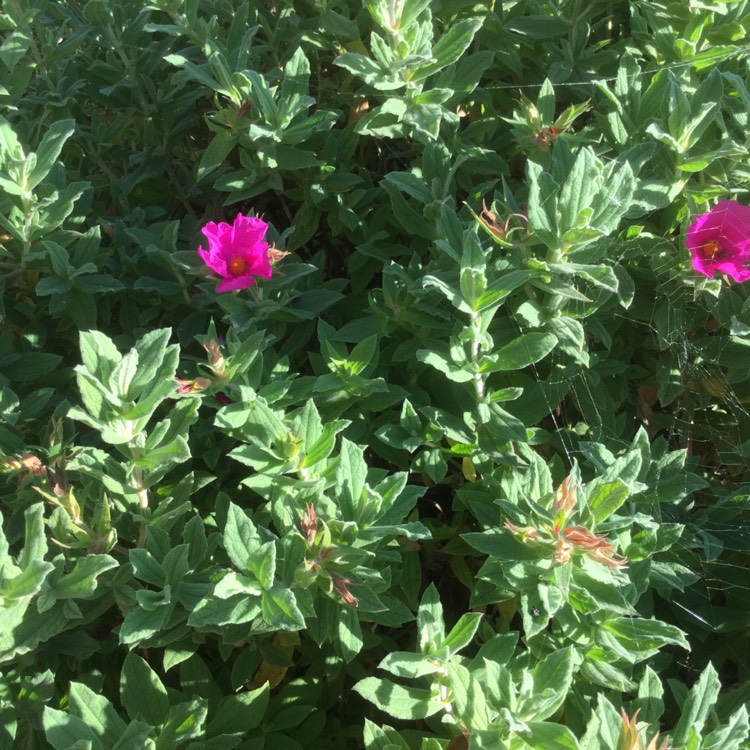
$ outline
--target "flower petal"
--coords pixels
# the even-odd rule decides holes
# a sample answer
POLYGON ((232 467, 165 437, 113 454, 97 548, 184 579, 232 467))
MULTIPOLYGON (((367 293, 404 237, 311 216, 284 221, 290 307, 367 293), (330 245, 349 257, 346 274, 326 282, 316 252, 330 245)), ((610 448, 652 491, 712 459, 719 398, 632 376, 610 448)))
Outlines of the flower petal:
POLYGON ((722 200, 711 210, 719 214, 721 222, 721 235, 731 246, 736 246, 747 241, 750 236, 750 207, 741 204, 733 200, 722 200))
POLYGON ((716 261, 705 259, 698 253, 694 253, 691 258, 693 267, 696 271, 709 278, 713 278, 716 266, 716 261))
POLYGON ((247 217, 240 213, 236 217, 232 227, 233 235, 232 240, 234 248, 241 247, 252 247, 261 242, 268 228, 268 224, 262 220, 256 217, 247 217))
POLYGON ((737 282, 742 282, 750 279, 750 270, 744 264, 738 263, 735 261, 724 261, 715 264, 714 268, 719 271, 725 273, 737 282))
POLYGON ((221 244, 223 238, 231 228, 227 223, 223 222, 217 224, 214 222, 208 222, 201 230, 202 233, 208 241, 210 251, 214 251, 218 249, 221 244))
POLYGON ((273 272, 271 263, 268 257, 268 243, 264 242, 259 242, 254 246, 252 255, 245 256, 249 269, 249 274, 267 279, 271 278, 273 272))
POLYGON ((247 274, 241 276, 226 278, 219 283, 216 290, 219 293, 238 290, 247 288, 253 284, 254 280, 252 276, 247 274))
POLYGON ((221 276, 228 276, 226 261, 217 254, 213 254, 209 251, 207 251, 202 248, 198 248, 198 252, 208 267, 221 276))

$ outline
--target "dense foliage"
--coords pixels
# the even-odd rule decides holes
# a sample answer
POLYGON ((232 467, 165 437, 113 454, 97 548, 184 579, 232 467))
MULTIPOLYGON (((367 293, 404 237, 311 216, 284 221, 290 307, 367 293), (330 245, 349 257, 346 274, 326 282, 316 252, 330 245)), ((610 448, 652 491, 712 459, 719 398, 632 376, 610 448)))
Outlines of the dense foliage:
POLYGON ((745 252, 750 104, 750 2, 558 0, 278 0, 259 3, 235 0, 6 0, 0 13, 0 291, 0 750, 253 749, 479 750, 667 747, 714 750, 749 747, 748 482, 750 444, 750 319, 745 252), (272 255, 253 237, 255 283, 226 284, 233 272, 205 240, 239 215, 264 218, 272 255), (693 260, 685 244, 686 230, 721 200, 732 201, 691 230, 693 260))

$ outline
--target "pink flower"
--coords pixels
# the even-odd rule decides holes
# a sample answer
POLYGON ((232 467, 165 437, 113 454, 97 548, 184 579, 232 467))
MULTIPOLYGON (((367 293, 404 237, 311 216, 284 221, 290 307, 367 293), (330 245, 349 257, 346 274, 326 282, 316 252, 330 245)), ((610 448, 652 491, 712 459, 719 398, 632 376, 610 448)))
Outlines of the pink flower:
POLYGON ((692 263, 695 270, 712 279, 716 271, 725 273, 738 282, 750 280, 750 270, 747 265, 750 261, 750 208, 732 200, 721 200, 707 213, 699 216, 687 230, 686 245, 692 256, 692 263))
POLYGON ((223 279, 217 286, 217 292, 224 292, 248 288, 254 283, 254 277, 271 278, 272 268, 268 256, 268 243, 262 240, 268 227, 267 223, 258 218, 245 216, 239 213, 232 224, 209 222, 200 230, 208 241, 209 249, 198 248, 198 251, 207 265, 223 279))

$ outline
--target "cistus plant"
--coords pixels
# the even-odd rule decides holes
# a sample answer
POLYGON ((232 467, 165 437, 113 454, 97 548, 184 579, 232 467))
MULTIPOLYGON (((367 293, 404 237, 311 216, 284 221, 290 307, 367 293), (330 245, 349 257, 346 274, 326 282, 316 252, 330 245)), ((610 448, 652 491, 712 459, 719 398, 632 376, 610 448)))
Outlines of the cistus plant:
POLYGON ((498 3, 409 0, 251 2, 190 0, 10 0, 0 16, 0 750, 340 750, 742 750, 750 747, 747 629, 750 424, 750 196, 747 189, 750 82, 746 42, 750 2, 523 0, 498 3))

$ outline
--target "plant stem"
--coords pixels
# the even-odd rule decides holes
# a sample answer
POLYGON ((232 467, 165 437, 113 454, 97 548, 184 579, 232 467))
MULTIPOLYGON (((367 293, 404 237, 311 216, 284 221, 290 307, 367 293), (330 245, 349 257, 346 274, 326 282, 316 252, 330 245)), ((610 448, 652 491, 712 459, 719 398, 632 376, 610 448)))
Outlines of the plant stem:
MULTIPOLYGON (((135 466, 134 469, 135 486, 138 491, 139 503, 139 510, 143 516, 148 509, 149 505, 148 492, 143 481, 143 468, 135 466)), ((144 522, 140 529, 137 547, 141 548, 145 547, 147 535, 147 526, 144 522)))
MULTIPOLYGON (((471 329, 472 333, 471 344, 471 356, 472 362, 478 369, 480 327, 478 314, 475 312, 471 312, 471 329)), ((485 386, 484 379, 481 373, 477 371, 474 375, 474 386, 476 397, 478 402, 484 401, 484 392, 485 386)))

